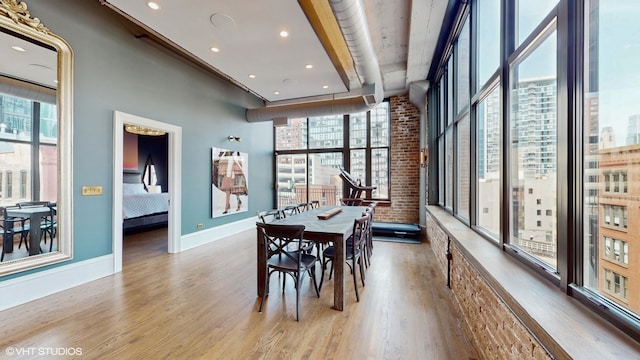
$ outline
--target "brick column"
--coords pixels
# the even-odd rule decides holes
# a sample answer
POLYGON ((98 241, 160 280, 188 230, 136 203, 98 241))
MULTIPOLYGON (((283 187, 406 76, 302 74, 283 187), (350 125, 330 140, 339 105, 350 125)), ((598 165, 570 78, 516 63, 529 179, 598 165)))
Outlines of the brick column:
POLYGON ((391 125, 390 134, 391 138, 390 159, 390 192, 391 202, 390 206, 379 206, 376 211, 376 221, 402 223, 419 223, 420 199, 419 179, 420 173, 419 155, 420 141, 420 110, 410 103, 408 94, 390 97, 391 125))

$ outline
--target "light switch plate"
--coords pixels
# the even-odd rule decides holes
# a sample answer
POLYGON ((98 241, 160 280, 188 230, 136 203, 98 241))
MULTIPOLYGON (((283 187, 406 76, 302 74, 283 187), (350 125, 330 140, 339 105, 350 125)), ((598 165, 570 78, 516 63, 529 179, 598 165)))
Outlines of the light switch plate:
POLYGON ((82 186, 82 195, 85 196, 102 195, 103 191, 103 187, 101 186, 82 186))

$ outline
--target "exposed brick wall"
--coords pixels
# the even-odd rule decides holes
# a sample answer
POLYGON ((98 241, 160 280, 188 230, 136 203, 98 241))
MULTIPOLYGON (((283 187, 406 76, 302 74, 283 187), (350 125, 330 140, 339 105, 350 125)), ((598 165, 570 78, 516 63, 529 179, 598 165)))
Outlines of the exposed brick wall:
POLYGON ((427 238, 431 244, 431 248, 434 252, 436 258, 444 275, 446 276, 447 265, 446 252, 448 237, 445 231, 440 228, 429 213, 426 213, 426 228, 427 238))
MULTIPOLYGON (((490 287, 460 251, 453 241, 450 248, 453 260, 451 266, 451 288, 463 314, 469 330, 485 359, 551 359, 544 349, 490 287)), ((426 221, 427 237, 443 271, 447 272, 447 266, 445 254, 448 236, 427 212, 426 221)))
POLYGON ((409 95, 390 97, 391 121, 391 127, 390 180, 391 202, 390 206, 379 206, 376 211, 376 221, 400 223, 419 223, 420 200, 419 187, 420 166, 419 161, 420 135, 420 110, 409 102, 409 95))

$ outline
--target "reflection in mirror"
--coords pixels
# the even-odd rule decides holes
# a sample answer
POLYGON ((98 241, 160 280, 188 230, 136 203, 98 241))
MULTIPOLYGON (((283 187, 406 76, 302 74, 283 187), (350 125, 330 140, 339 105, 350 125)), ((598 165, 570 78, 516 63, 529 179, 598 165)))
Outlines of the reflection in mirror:
POLYGON ((64 40, 52 33, 36 18, 32 18, 25 3, 14 0, 0 0, 0 98, 0 228, 2 252, 0 263, 0 275, 7 274, 67 260, 72 258, 71 184, 72 64, 72 50, 64 40))

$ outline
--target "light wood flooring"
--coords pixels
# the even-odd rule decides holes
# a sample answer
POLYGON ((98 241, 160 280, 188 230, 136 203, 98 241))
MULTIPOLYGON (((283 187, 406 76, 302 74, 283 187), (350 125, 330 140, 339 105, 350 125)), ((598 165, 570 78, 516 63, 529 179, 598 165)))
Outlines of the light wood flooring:
POLYGON ((300 322, 295 321, 295 290, 289 278, 284 295, 277 275, 272 276, 271 291, 262 314, 257 311, 260 300, 256 295, 256 258, 255 231, 250 231, 177 254, 167 254, 166 230, 161 229, 125 237, 123 272, 13 308, 0 312, 0 359, 45 358, 36 354, 32 357, 6 356, 5 348, 81 348, 83 359, 477 359, 479 354, 467 338, 451 292, 446 288, 444 275, 438 270, 430 245, 375 242, 372 263, 366 273, 366 287, 360 287, 360 302, 356 302, 351 277, 347 277, 347 304, 344 312, 333 310, 333 280, 325 281, 320 298, 316 298, 308 276, 303 281, 300 322))

